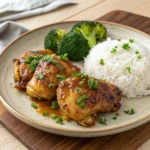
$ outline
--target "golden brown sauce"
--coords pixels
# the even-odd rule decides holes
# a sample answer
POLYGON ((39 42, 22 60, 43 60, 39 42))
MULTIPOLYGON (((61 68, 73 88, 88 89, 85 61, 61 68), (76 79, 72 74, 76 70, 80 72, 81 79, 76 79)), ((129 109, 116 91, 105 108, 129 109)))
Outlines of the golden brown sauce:
POLYGON ((72 119, 70 118, 63 113, 60 109, 56 110, 55 110, 51 108, 51 104, 53 100, 56 100, 54 99, 51 101, 43 100, 39 100, 29 99, 39 108, 34 109, 37 110, 35 111, 43 115, 44 112, 48 112, 48 116, 51 114, 58 114, 56 115, 60 116, 65 120, 69 121, 72 119))
POLYGON ((38 113, 43 114, 43 112, 48 112, 48 114, 54 114, 61 115, 60 110, 55 110, 51 108, 51 104, 52 100, 51 102, 44 100, 37 100, 31 99, 31 100, 38 108, 36 110, 38 113))

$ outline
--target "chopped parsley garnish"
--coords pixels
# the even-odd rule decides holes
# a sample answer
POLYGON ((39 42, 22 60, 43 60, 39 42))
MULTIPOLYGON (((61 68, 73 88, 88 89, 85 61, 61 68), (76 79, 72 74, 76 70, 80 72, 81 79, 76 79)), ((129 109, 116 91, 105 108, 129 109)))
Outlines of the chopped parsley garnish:
POLYGON ((85 106, 84 101, 87 97, 84 93, 80 98, 76 100, 76 104, 77 104, 83 109, 85 106))
POLYGON ((129 114, 129 110, 124 110, 124 113, 129 114))
POLYGON ((35 59, 32 61, 31 62, 28 66, 31 72, 34 72, 39 62, 40 61, 35 59))
POLYGON ((141 59, 142 57, 142 55, 138 55, 138 59, 141 59))
POLYGON ((59 81, 65 80, 67 78, 63 75, 56 75, 56 77, 57 77, 59 81))
POLYGON ((56 118, 56 123, 61 124, 62 126, 63 122, 63 118, 59 116, 56 118))
POLYGON ((77 88, 75 89, 77 93, 81 93, 82 91, 82 89, 81 88, 77 88))
POLYGON ((104 60, 102 59, 100 59, 99 63, 102 65, 104 65, 104 60))
POLYGON ((74 73, 73 72, 72 77, 76 77, 87 78, 89 76, 83 73, 74 73))
POLYGON ((118 46, 115 46, 116 49, 118 46))
POLYGON ((34 72, 39 62, 39 61, 42 57, 42 55, 38 55, 40 56, 28 56, 24 61, 24 63, 28 64, 28 66, 31 72, 34 72))
POLYGON ((56 119, 58 117, 57 114, 50 114, 50 116, 52 119, 56 119))
POLYGON ((131 115, 135 114, 135 112, 133 108, 131 108, 129 112, 129 115, 131 115))
POLYGON ((119 113, 116 113, 114 117, 111 118, 114 120, 116 120, 119 115, 119 113))
POLYGON ((43 56, 42 61, 46 61, 47 62, 57 66, 59 70, 61 70, 62 72, 63 68, 62 65, 61 65, 56 61, 52 59, 50 55, 45 55, 47 56, 43 56))
POLYGON ((105 118, 103 118, 99 116, 98 119, 99 123, 105 125, 107 125, 107 119, 105 118))
POLYGON ((43 114, 43 116, 48 116, 50 114, 46 111, 44 111, 43 114))
POLYGON ((62 126, 63 122, 63 118, 59 116, 56 114, 50 114, 50 116, 52 119, 56 119, 56 123, 61 124, 62 126))
POLYGON ((50 63, 52 60, 50 55, 45 55, 44 57, 43 55, 42 61, 45 61, 50 63))
POLYGON ((63 71, 63 69, 62 65, 58 64, 57 62, 56 65, 60 71, 63 71))
POLYGON ((59 109, 59 105, 58 105, 57 101, 52 101, 51 106, 51 108, 55 110, 59 109))
POLYGON ((111 53, 115 53, 116 51, 116 49, 114 47, 111 51, 111 53))
POLYGON ((44 77, 44 75, 40 74, 42 75, 37 75, 34 77, 38 80, 42 80, 44 77))
POLYGON ((119 113, 117 111, 116 116, 119 116, 119 113))
POLYGON ((130 66, 127 66, 126 68, 129 73, 131 73, 131 70, 130 66))
POLYGON ((40 56, 28 56, 24 61, 24 63, 30 64, 33 60, 40 60, 42 57, 42 55, 38 55, 40 56))
POLYGON ((83 85, 85 81, 85 79, 81 79, 83 80, 79 82, 79 85, 83 85))
POLYGON ((121 39, 118 39, 118 41, 121 41, 121 39))
POLYGON ((88 81, 88 85, 91 89, 96 90, 98 88, 98 84, 97 80, 93 79, 95 78, 90 78, 88 81))
POLYGON ((61 55, 58 57, 62 60, 68 60, 68 54, 66 52, 64 55, 61 55))
POLYGON ((52 82, 51 84, 48 85, 49 88, 52 88, 53 86, 52 82))
POLYGON ((36 109, 37 107, 38 109, 38 106, 32 102, 31 105, 32 107, 36 109))
POLYGON ((115 116, 111 118, 114 120, 116 120, 118 118, 115 116))
POLYGON ((124 43, 122 46, 123 49, 127 51, 131 48, 129 44, 130 43, 124 43))
POLYGON ((129 39, 129 42, 132 43, 134 42, 134 39, 129 39))
POLYGON ((135 114, 135 110, 132 108, 129 110, 124 110, 124 114, 125 113, 129 115, 131 115, 135 114))
POLYGON ((139 51, 137 50, 136 49, 135 54, 139 54, 139 51))

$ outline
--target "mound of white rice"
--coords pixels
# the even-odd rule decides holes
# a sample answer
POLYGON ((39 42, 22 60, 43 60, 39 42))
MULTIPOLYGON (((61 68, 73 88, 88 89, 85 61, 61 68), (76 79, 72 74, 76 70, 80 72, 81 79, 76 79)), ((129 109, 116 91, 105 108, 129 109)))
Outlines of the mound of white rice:
POLYGON ((123 92, 123 95, 129 97, 127 98, 136 97, 142 97, 142 96, 150 94, 150 53, 148 49, 137 41, 127 40, 122 40, 120 41, 116 40, 112 40, 109 38, 104 42, 99 44, 92 48, 89 54, 85 59, 84 65, 84 69, 85 73, 89 75, 98 79, 102 79, 113 84, 118 86, 123 92))

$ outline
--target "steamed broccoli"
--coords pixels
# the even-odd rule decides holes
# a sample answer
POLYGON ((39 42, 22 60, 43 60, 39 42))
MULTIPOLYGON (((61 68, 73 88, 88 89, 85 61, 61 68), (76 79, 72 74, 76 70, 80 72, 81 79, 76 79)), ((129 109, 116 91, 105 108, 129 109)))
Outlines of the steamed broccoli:
POLYGON ((85 37, 84 38, 88 40, 88 45, 89 43, 90 48, 97 44, 97 42, 104 40, 106 37, 107 31, 105 27, 101 24, 97 22, 89 21, 82 21, 74 25, 71 31, 77 33, 81 34, 85 37))
POLYGON ((89 44, 88 46, 88 41, 80 34, 74 32, 70 32, 66 34, 60 42, 58 46, 58 54, 62 55, 63 54, 67 53, 68 55, 69 60, 76 61, 83 60, 84 57, 86 57, 90 49, 89 44))
POLYGON ((60 41, 66 33, 66 31, 62 29, 55 29, 51 30, 45 37, 44 44, 45 49, 50 49, 54 51, 57 51, 57 48, 60 41))

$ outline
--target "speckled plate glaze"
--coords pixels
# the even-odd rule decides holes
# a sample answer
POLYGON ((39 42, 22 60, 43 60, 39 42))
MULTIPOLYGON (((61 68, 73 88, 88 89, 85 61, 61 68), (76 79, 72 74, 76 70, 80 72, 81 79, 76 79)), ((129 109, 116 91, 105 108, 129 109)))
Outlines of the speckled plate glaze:
MULTIPOLYGON (((0 97, 1 101, 8 111, 19 119, 28 124, 39 129, 49 132, 61 135, 71 136, 78 137, 92 137, 108 135, 117 133, 125 131, 134 128, 143 124, 150 121, 150 96, 145 97, 138 99, 130 99, 122 98, 121 102, 122 106, 119 111, 119 115, 116 121, 111 118, 115 115, 115 113, 107 114, 102 115, 107 119, 107 125, 104 125, 97 123, 92 127, 84 127, 77 125, 75 121, 67 122, 64 121, 64 125, 56 124, 55 121, 47 117, 44 117, 36 112, 31 106, 31 102, 30 101, 25 93, 18 92, 17 90, 13 88, 14 84, 13 73, 13 65, 12 60, 19 57, 23 52, 27 51, 43 49, 43 44, 44 38, 48 31, 55 28, 60 28, 64 29, 69 30, 75 22, 67 22, 63 23, 60 23, 44 26, 33 30, 26 33, 14 41, 8 46, 4 50, 0 57, 0 97), (135 109, 135 115, 128 115, 123 112, 128 109, 133 108, 135 109)), ((143 44, 150 49, 150 36, 142 32, 129 27, 113 23, 107 22, 100 22, 108 29, 108 37, 112 37, 110 38, 115 39, 121 38, 119 39, 133 38, 139 41, 143 44)), ((79 66, 83 64, 78 63, 79 66)))

